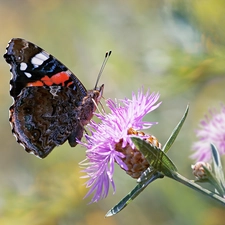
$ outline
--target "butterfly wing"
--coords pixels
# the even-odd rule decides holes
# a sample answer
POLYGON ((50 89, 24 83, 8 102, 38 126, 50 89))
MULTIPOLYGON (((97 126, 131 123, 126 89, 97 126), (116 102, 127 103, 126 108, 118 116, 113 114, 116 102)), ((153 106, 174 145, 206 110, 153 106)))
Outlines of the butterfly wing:
POLYGON ((20 93, 23 88, 29 86, 64 86, 69 87, 76 91, 76 95, 77 101, 82 101, 83 97, 87 95, 87 91, 83 85, 75 75, 65 66, 61 62, 41 48, 37 46, 32 43, 20 38, 14 38, 8 44, 6 53, 4 55, 5 60, 11 66, 12 78, 10 81, 11 86, 10 95, 15 99, 20 93))
POLYGON ((6 62, 10 64, 11 68, 12 78, 10 81, 11 87, 10 93, 14 100, 13 104, 10 108, 10 119, 13 133, 16 137, 18 142, 24 147, 26 151, 32 153, 41 158, 45 157, 51 152, 54 147, 62 144, 68 139, 71 146, 75 146, 77 138, 79 140, 82 138, 84 129, 80 121, 78 109, 82 108, 83 98, 88 95, 86 89, 74 74, 54 57, 35 45, 22 39, 17 38, 11 40, 8 45, 6 54, 4 56, 6 62))
POLYGON ((80 124, 77 118, 76 101, 74 98, 74 91, 66 87, 49 87, 46 86, 42 87, 28 87, 23 89, 14 104, 10 108, 10 121, 12 125, 12 130, 18 141, 25 149, 27 152, 32 153, 40 158, 45 158, 56 146, 61 145, 72 135, 75 130, 77 130, 76 138, 80 140, 83 135, 83 128, 80 124))

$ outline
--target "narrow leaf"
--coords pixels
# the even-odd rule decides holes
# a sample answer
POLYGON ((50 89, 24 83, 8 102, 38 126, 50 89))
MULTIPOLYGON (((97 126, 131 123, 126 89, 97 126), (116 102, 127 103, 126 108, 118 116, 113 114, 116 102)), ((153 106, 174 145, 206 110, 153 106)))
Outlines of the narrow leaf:
POLYGON ((175 140, 181 129, 181 128, 183 125, 188 113, 189 107, 189 106, 188 104, 184 114, 182 118, 175 128, 167 141, 163 147, 162 152, 163 150, 166 154, 168 152, 175 140))
POLYGON ((213 162, 213 166, 214 172, 216 177, 223 189, 223 192, 225 192, 225 186, 224 175, 221 161, 219 152, 218 151, 216 147, 212 144, 211 143, 212 156, 213 162))
POLYGON ((173 171, 177 171, 177 169, 176 167, 167 155, 160 149, 154 146, 148 142, 137 137, 133 137, 131 138, 137 149, 144 155, 151 167, 152 167, 156 170, 163 173, 165 175, 171 177, 172 170, 173 171))
POLYGON ((208 180, 213 186, 217 191, 219 194, 219 195, 223 197, 225 193, 224 194, 224 189, 219 181, 216 177, 208 168, 203 165, 204 170, 207 178, 208 180))
POLYGON ((141 175, 137 180, 138 183, 144 182, 149 179, 151 178, 153 170, 154 171, 155 171, 153 167, 151 166, 147 168, 141 175))
POLYGON ((158 172, 152 171, 152 175, 150 179, 142 183, 138 183, 132 191, 128 193, 128 195, 123 198, 119 203, 110 210, 109 210, 105 216, 105 217, 109 217, 114 215, 118 213, 123 209, 134 199, 147 187, 150 183, 159 178, 162 178, 163 176, 162 174, 158 172))

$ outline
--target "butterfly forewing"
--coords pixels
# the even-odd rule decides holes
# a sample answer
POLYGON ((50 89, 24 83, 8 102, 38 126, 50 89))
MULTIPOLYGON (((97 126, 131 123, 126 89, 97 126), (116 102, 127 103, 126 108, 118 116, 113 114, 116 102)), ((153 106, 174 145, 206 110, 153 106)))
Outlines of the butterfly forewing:
POLYGON ((54 147, 63 144, 67 139, 72 147, 76 146, 77 140, 81 140, 83 135, 84 127, 91 119, 96 108, 93 100, 98 103, 102 93, 103 87, 98 90, 93 90, 88 92, 80 81, 70 70, 54 57, 39 47, 21 38, 14 38, 9 43, 4 58, 11 68, 12 77, 10 81, 11 87, 10 93, 14 100, 13 104, 10 108, 10 119, 13 133, 16 137, 18 142, 24 147, 26 151, 32 153, 41 158, 45 157, 51 152, 54 147))

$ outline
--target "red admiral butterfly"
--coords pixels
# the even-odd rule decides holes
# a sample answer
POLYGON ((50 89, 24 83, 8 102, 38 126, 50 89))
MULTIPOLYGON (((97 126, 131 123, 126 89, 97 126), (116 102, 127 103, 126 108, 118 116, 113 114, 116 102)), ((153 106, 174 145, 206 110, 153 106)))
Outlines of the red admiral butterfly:
MULTIPOLYGON (((10 81, 11 87, 10 94, 13 98, 14 102, 10 109, 10 122, 12 126, 12 131, 18 142, 24 147, 26 151, 35 155, 40 158, 44 158, 52 151, 55 146, 62 145, 67 139, 71 147, 77 146, 77 140, 81 140, 84 130, 84 126, 88 124, 92 117, 97 105, 101 98, 103 91, 104 84, 98 88, 95 86, 94 90, 87 91, 83 85, 73 73, 53 56, 49 54, 39 47, 23 39, 17 38, 13 38, 9 43, 4 57, 6 61, 11 67, 12 78, 10 81)), ((104 66, 111 51, 106 56, 103 65, 104 66)))

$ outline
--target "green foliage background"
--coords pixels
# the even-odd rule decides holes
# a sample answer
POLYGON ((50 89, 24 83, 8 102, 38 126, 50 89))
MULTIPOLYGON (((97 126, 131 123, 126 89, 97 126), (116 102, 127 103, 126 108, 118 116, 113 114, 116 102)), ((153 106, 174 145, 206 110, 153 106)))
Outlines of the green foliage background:
MULTIPOLYGON (((50 0, 6 0, 0 0, 0 51, 3 56, 8 41, 14 37, 22 37, 42 47, 63 62, 75 73, 88 89, 93 89, 104 54, 108 50, 112 50, 113 54, 108 62, 100 82, 105 84, 104 98, 119 98, 130 97, 132 91, 137 92, 142 86, 146 90, 159 91, 163 102, 159 109, 145 118, 149 121, 159 121, 158 125, 153 127, 149 132, 157 137, 163 145, 166 141, 172 130, 180 119, 188 103, 190 104, 190 113, 182 131, 169 155, 177 166, 181 174, 193 179, 190 166, 194 163, 190 158, 192 142, 196 140, 194 132, 199 121, 211 106, 219 108, 220 103, 224 102, 225 92, 225 31, 224 27, 225 1, 219 0, 172 0, 159 1, 151 0, 112 1, 50 0)), ((111 191, 108 197, 98 203, 87 205, 91 198, 82 200, 87 190, 84 185, 85 180, 78 178, 83 175, 78 165, 85 157, 85 150, 79 146, 74 149, 65 144, 57 148, 45 159, 41 160, 25 152, 12 135, 8 120, 8 109, 12 102, 9 93, 9 83, 10 77, 9 68, 2 57, 0 61, 1 78, 0 87, 0 140, 1 146, 0 169, 0 225, 22 225, 26 224, 43 225, 97 224, 120 225, 153 224, 182 225, 220 225, 224 224, 224 208, 214 201, 168 179, 157 181, 151 185, 131 204, 119 214, 111 218, 104 218, 105 213, 135 186, 135 180, 129 177, 121 170, 117 169, 115 175, 115 181, 117 190, 114 196, 111 191)))

